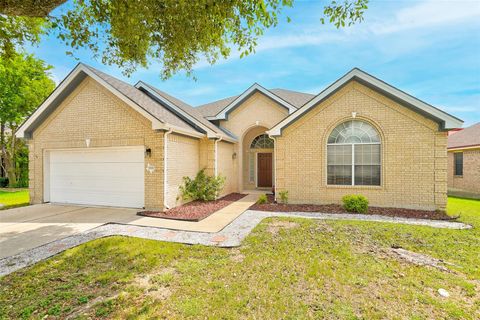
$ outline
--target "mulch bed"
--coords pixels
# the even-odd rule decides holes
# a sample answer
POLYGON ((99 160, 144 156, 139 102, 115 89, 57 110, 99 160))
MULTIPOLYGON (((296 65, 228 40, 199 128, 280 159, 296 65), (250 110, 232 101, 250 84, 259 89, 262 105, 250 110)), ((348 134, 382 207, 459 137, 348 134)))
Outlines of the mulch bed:
POLYGON ((163 212, 159 211, 142 211, 137 213, 137 215, 148 217, 170 219, 188 221, 199 221, 204 219, 217 211, 246 196, 246 194, 232 193, 213 201, 207 201, 205 202, 196 200, 163 212))
MULTIPOLYGON (((252 210, 278 212, 317 212, 337 214, 349 213, 340 205, 335 204, 321 205, 299 204, 287 204, 273 203, 274 199, 273 195, 267 195, 268 203, 264 204, 255 204, 249 208, 252 210)), ((457 217, 451 217, 444 212, 396 208, 368 207, 368 214, 395 217, 438 220, 453 220, 457 217)))

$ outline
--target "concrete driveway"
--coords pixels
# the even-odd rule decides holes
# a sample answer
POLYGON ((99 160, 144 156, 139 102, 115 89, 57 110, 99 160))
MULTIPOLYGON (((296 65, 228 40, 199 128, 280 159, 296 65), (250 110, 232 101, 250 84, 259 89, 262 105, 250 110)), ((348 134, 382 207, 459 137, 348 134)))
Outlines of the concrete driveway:
POLYGON ((41 204, 0 211, 0 259, 17 254, 26 250, 94 228, 109 222, 126 223, 130 223, 140 218, 136 215, 137 209, 88 207, 63 205, 41 204))

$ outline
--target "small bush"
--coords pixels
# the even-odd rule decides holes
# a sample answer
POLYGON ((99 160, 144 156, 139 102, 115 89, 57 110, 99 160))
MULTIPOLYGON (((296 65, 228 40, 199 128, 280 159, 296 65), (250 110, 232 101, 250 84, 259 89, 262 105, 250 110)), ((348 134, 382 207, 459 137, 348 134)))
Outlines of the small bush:
POLYGON ((263 194, 259 196, 257 202, 259 204, 266 204, 268 201, 267 195, 265 194, 263 194))
POLYGON ((280 191, 279 194, 281 203, 286 204, 288 204, 288 191, 286 190, 282 190, 284 191, 280 191))
POLYGON ((183 177, 183 184, 179 188, 182 200, 190 200, 211 201, 216 199, 223 187, 226 179, 222 176, 215 177, 206 175, 205 168, 199 171, 194 179, 192 179, 189 177, 183 177))
POLYGON ((6 177, 0 177, 0 187, 2 187, 3 188, 8 186, 8 178, 6 177))
POLYGON ((342 199, 344 209, 349 212, 363 213, 367 213, 368 211, 368 202, 367 198, 361 195, 345 195, 342 199))

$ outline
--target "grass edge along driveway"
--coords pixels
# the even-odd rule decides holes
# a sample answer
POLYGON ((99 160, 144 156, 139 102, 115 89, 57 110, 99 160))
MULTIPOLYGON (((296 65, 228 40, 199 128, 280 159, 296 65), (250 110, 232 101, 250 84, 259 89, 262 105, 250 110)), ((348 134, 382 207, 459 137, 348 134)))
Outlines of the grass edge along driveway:
POLYGON ((0 209, 6 209, 15 207, 24 206, 29 204, 29 193, 28 189, 22 189, 4 188, 0 188, 0 205, 0 209))

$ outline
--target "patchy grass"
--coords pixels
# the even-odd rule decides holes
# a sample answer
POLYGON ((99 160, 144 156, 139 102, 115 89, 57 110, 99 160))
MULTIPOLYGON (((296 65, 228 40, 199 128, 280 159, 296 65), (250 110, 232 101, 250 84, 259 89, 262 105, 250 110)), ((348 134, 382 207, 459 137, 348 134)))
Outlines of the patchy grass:
POLYGON ((461 214, 460 220, 475 226, 470 230, 447 230, 418 226, 408 226, 383 223, 339 221, 318 221, 303 219, 265 219, 243 243, 242 248, 224 249, 200 246, 192 246, 121 237, 104 238, 74 248, 48 260, 0 279, 0 318, 43 318, 48 315, 52 318, 115 318, 130 319, 169 318, 212 318, 235 319, 241 318, 282 319, 314 318, 375 319, 480 319, 480 231, 480 201, 450 198, 448 210, 451 215, 461 214), (400 247, 446 261, 449 271, 407 263, 391 253, 391 246, 400 247), (443 298, 437 292, 440 287, 450 292, 450 298, 443 298))
POLYGON ((29 191, 24 189, 9 189, 3 188, 1 189, 0 190, 0 203, 4 206, 0 209, 4 209, 9 208, 20 206, 24 206, 29 204, 29 191))

